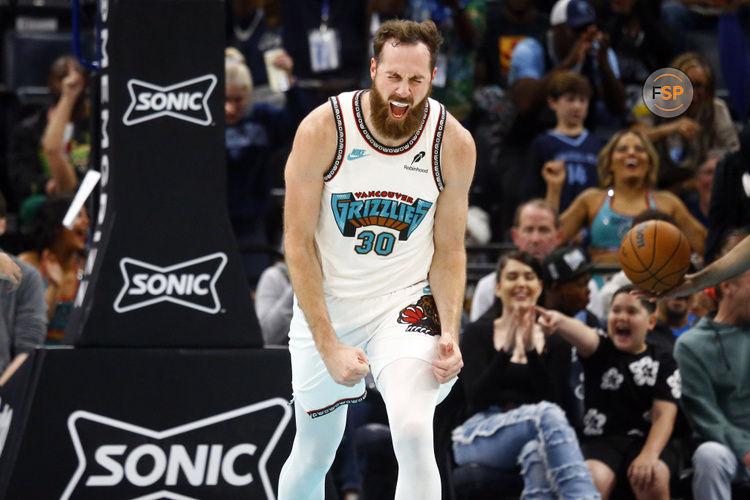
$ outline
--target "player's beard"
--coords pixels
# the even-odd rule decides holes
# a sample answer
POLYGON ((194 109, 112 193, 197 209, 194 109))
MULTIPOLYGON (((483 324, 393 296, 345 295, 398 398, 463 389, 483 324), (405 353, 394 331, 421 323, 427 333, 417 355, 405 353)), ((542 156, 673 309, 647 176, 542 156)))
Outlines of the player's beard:
POLYGON ((424 113, 425 103, 431 92, 431 82, 427 93, 424 99, 415 105, 413 99, 405 100, 394 97, 389 100, 397 102, 405 102, 409 104, 409 108, 406 112, 406 116, 402 119, 396 120, 391 117, 389 102, 380 94, 373 81, 371 89, 370 100, 370 116, 372 125, 379 135, 389 139, 395 139, 406 138, 414 134, 418 129, 424 117, 424 113))

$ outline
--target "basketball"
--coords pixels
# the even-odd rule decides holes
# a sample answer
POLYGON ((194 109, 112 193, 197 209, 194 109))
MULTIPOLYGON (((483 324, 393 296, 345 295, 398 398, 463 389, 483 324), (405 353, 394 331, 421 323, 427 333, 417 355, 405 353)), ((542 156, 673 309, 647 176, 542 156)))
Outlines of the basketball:
POLYGON ((667 222, 658 220, 650 220, 637 225, 630 229, 621 242, 619 253, 619 261, 622 269, 633 284, 642 289, 654 293, 660 293, 668 290, 680 283, 690 264, 691 250, 686 237, 676 226, 667 222))

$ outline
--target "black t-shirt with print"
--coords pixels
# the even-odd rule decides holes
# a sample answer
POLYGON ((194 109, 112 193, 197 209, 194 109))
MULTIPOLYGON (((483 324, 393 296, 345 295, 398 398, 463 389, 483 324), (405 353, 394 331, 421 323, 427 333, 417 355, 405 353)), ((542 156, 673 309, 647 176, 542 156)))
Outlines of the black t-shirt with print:
POLYGON ((646 350, 639 354, 631 354, 618 350, 608 337, 602 336, 598 348, 591 356, 581 359, 585 376, 585 409, 583 435, 589 437, 608 435, 635 435, 644 437, 648 434, 651 424, 651 412, 653 400, 657 399, 677 403, 681 391, 680 377, 676 363, 670 351, 648 342, 646 350))

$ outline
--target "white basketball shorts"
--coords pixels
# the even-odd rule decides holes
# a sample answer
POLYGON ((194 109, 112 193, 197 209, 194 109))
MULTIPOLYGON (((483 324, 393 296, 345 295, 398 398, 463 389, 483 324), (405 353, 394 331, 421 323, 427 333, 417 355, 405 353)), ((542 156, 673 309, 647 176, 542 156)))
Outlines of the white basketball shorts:
MULTIPOLYGON (((437 345, 440 335, 440 326, 436 306, 427 283, 423 282, 384 296, 368 299, 345 299, 326 296, 326 303, 333 327, 340 341, 345 344, 362 348, 367 355, 376 384, 383 368, 395 360, 406 358, 418 358, 430 363, 437 357, 437 345)), ((292 364, 292 384, 295 401, 313 418, 332 412, 341 405, 362 401, 366 395, 364 379, 352 388, 334 382, 320 356, 305 318, 295 298, 289 345, 292 364)), ((455 382, 455 378, 449 382, 440 386, 438 404, 446 397, 455 382)))

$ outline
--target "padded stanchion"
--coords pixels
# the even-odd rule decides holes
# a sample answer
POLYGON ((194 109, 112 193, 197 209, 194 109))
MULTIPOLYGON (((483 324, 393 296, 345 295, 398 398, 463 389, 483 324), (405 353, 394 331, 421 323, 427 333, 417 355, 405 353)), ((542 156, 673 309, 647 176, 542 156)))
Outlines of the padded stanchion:
POLYGON ((285 349, 170 349, 57 348, 39 350, 0 391, 0 498, 17 499, 189 498, 196 499, 275 499, 278 475, 291 446, 293 434, 289 355, 285 349))
POLYGON ((260 346, 262 341, 227 214, 226 201, 224 133, 224 4, 217 0, 109 0, 101 3, 100 145, 99 166, 102 176, 89 258, 66 333, 66 343, 94 346, 169 346, 192 347, 260 346))

